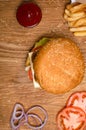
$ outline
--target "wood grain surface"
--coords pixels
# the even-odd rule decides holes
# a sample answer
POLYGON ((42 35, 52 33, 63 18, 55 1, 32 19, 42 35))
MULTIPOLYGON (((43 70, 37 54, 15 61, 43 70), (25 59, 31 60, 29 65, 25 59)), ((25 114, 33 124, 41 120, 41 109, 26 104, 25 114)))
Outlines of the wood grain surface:
MULTIPOLYGON (((85 90, 86 90, 86 72, 83 80, 79 86, 67 93, 62 95, 55 95, 48 93, 45 91, 41 89, 35 89, 33 88, 33 84, 29 79, 26 72, 25 71, 25 62, 27 55, 27 53, 30 48, 34 43, 36 41, 41 37, 46 36, 53 37, 53 36, 57 37, 61 36, 63 37, 67 37, 75 41, 80 48, 83 54, 85 62, 85 67, 86 65, 86 37, 74 37, 72 33, 70 32, 69 31, 68 26, 66 22, 63 18, 64 9, 66 4, 67 4, 68 0, 35 0, 36 2, 40 7, 42 11, 42 19, 39 25, 33 28, 25 28, 18 24, 17 20, 16 19, 16 11, 19 5, 21 4, 22 0, 0 0, 0 130, 11 130, 10 123, 11 114, 15 103, 19 103, 23 104, 26 112, 29 107, 30 107, 34 105, 40 105, 46 109, 48 113, 48 120, 46 126, 42 129, 45 130, 57 130, 55 120, 57 112, 64 106, 66 101, 70 94, 76 91, 85 90)), ((24 126, 20 129, 23 130, 27 130, 29 129, 24 126)))

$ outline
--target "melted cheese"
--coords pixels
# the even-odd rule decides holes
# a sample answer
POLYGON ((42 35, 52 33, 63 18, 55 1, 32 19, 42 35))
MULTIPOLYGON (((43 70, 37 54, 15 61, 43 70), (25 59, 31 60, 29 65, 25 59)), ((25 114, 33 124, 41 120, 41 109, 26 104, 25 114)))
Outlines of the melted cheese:
POLYGON ((41 88, 40 84, 36 81, 35 77, 35 73, 34 72, 32 59, 33 52, 31 52, 29 53, 30 65, 32 73, 33 80, 34 88, 41 88))

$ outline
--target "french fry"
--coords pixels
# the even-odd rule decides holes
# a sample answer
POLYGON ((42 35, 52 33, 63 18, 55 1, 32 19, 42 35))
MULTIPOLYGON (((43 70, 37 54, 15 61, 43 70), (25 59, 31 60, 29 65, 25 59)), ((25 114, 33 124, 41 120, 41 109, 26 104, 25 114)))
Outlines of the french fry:
POLYGON ((74 27, 74 25, 76 21, 69 21, 68 23, 69 27, 74 27))
POLYGON ((65 7, 69 10, 73 7, 80 4, 81 3, 76 2, 75 3, 69 4, 65 7))
POLYGON ((74 13, 78 11, 80 11, 86 8, 86 4, 81 4, 77 5, 71 8, 70 10, 73 14, 74 13))
POLYGON ((76 31, 78 32, 74 32, 74 35, 77 36, 86 36, 86 31, 81 31, 83 32, 76 31))
POLYGON ((64 15, 64 19, 68 21, 68 17, 65 13, 64 15))
POLYGON ((81 26, 83 27, 78 27, 72 28, 74 27, 70 28, 71 33, 72 32, 76 32, 81 31, 86 31, 86 26, 81 26))
POLYGON ((73 32, 74 36, 86 36, 86 4, 77 3, 76 1, 76 3, 68 4, 66 7, 64 15, 64 19, 67 21, 70 28, 70 31, 73 32))
POLYGON ((67 9, 65 9, 65 14, 68 16, 72 15, 71 14, 69 10, 67 9))
POLYGON ((79 17, 79 18, 85 16, 86 16, 86 13, 83 11, 79 11, 75 13, 72 13, 71 16, 72 18, 79 17))
POLYGON ((73 26, 76 27, 82 26, 86 26, 86 17, 82 18, 76 21, 73 26))
POLYGON ((67 21, 75 21, 81 18, 86 17, 86 14, 85 13, 81 13, 83 14, 80 14, 76 17, 69 17, 68 16, 67 21))

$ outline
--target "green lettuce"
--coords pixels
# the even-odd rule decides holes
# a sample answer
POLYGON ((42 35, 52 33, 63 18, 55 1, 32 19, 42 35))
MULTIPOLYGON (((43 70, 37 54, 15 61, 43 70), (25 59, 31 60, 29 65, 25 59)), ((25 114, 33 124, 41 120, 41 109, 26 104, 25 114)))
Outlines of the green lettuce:
POLYGON ((49 38, 43 38, 41 39, 37 42, 35 44, 34 48, 35 48, 39 47, 43 45, 49 41, 49 38))

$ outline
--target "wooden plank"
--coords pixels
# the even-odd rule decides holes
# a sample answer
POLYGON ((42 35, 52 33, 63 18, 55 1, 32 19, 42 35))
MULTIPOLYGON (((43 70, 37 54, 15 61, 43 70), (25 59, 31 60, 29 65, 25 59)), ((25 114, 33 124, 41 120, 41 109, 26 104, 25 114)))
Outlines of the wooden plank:
MULTIPOLYGON (((86 64, 86 37, 74 37, 72 33, 70 32, 69 31, 68 26, 66 22, 63 18, 64 8, 68 1, 62 0, 45 0, 39 1, 41 0, 36 0, 37 4, 39 5, 42 10, 42 19, 39 25, 33 28, 25 28, 19 25, 16 19, 16 11, 22 0, 14 0, 16 1, 8 0, 0 0, 0 129, 3 130, 11 130, 10 123, 11 114, 15 103, 20 103, 24 105, 25 111, 27 111, 29 107, 33 106, 34 105, 40 105, 44 107, 47 110, 48 114, 48 121, 45 127, 44 126, 44 130, 56 130, 56 124, 55 120, 57 112, 64 106, 67 99, 70 94, 78 90, 86 90, 86 73, 83 80, 81 84, 74 89, 67 93, 62 95, 55 95, 48 93, 41 89, 34 89, 33 86, 32 82, 28 79, 27 74, 24 70, 25 68, 25 60, 29 49, 34 43, 36 41, 41 37, 46 36, 52 37, 53 36, 60 36, 67 37, 71 39, 77 43, 81 50, 83 54, 85 61, 85 66, 86 64)), ((21 128, 21 130, 25 130, 29 129, 24 126, 24 127, 21 128)))

